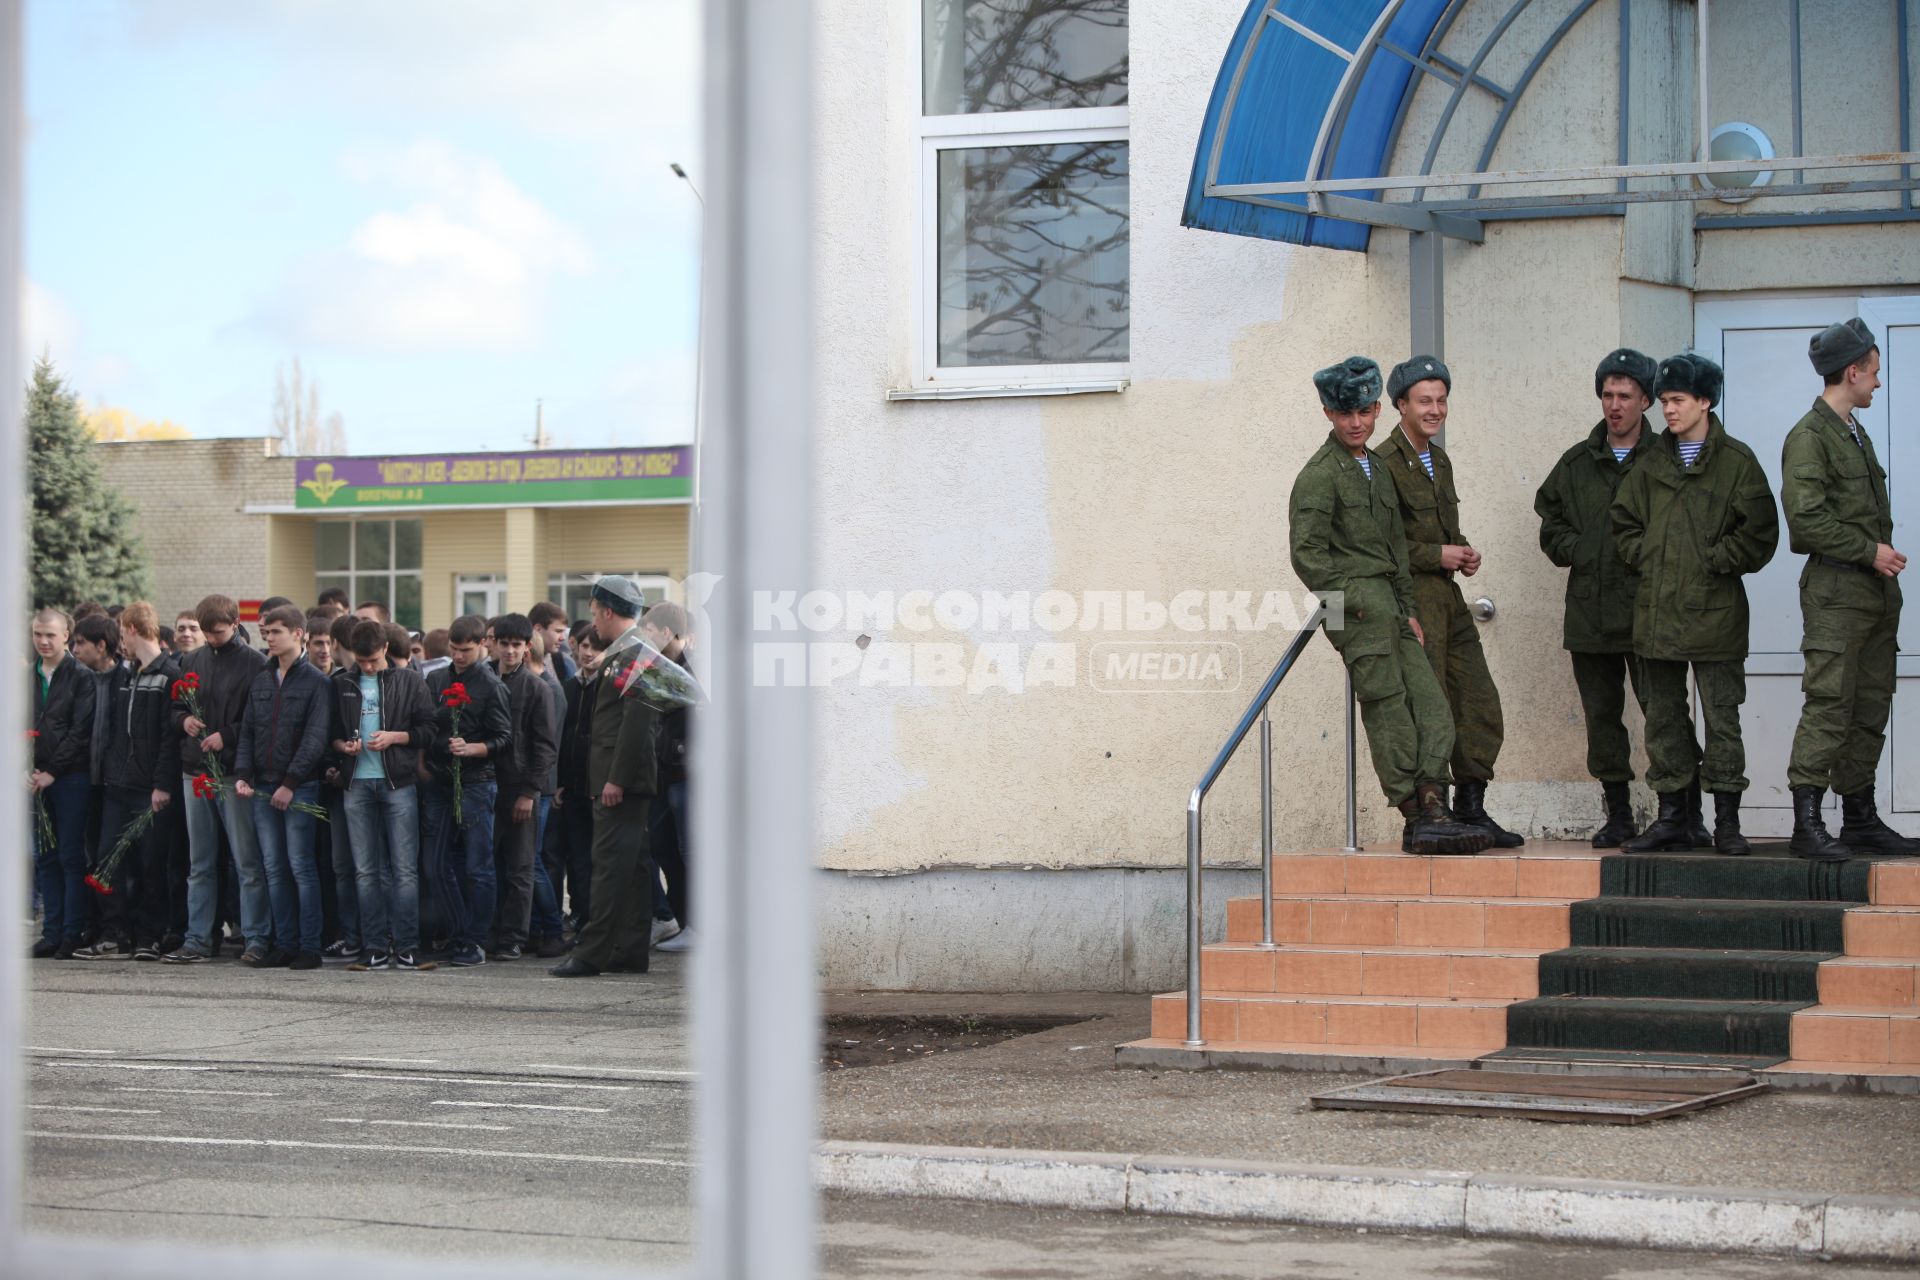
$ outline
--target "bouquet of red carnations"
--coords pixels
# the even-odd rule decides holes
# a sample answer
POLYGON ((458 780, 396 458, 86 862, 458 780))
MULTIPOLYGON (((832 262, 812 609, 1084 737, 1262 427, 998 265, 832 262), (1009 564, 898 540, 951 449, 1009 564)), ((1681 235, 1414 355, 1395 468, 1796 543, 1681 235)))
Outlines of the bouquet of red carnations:
MULTIPOLYGON (((442 704, 448 708, 450 713, 450 737, 460 737, 460 723, 462 710, 471 705, 473 700, 463 682, 456 681, 451 683, 441 697, 442 704)), ((462 757, 450 754, 453 783, 453 817, 456 827, 462 823, 462 757)))

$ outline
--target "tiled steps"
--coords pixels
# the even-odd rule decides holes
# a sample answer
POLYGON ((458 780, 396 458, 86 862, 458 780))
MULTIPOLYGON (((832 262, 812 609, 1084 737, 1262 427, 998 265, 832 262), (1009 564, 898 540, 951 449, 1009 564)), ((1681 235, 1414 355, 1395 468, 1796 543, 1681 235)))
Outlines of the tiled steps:
MULTIPOLYGON (((1756 858, 1602 856, 1581 845, 1535 845, 1512 855, 1422 859, 1390 852, 1294 854, 1275 858, 1274 949, 1262 948, 1260 901, 1244 898, 1228 903, 1228 940, 1203 951, 1203 1034, 1210 1050, 1407 1059, 1473 1056, 1525 1041, 1507 1054, 1630 1056, 1634 1045, 1709 1058, 1790 1059, 1781 1070, 1920 1075, 1920 861, 1808 864, 1764 847, 1756 858)), ((1173 992, 1154 1001, 1152 1048, 1178 1047, 1185 1038, 1185 995, 1173 992)))

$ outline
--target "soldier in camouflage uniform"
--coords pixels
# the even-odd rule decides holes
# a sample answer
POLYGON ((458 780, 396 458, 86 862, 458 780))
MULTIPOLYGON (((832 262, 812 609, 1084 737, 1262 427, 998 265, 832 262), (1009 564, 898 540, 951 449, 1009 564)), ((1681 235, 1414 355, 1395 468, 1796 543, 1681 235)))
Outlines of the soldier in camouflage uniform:
POLYGON ((1740 720, 1749 632, 1748 602, 1741 579, 1769 562, 1778 544, 1778 513, 1766 475, 1749 447, 1727 434, 1713 407, 1720 399, 1724 376, 1716 363, 1687 352, 1660 363, 1655 388, 1668 428, 1622 482, 1611 509, 1614 538, 1620 558, 1641 577, 1633 614, 1634 649, 1643 666, 1650 783, 1659 794, 1659 815, 1647 831, 1622 845, 1626 852, 1684 851, 1694 846, 1687 822, 1687 790, 1697 778, 1715 797, 1713 844, 1717 853, 1737 855, 1751 852, 1738 823, 1740 799, 1748 784, 1740 720), (1689 665, 1699 689, 1707 732, 1704 753, 1695 740, 1687 706, 1689 665))
POLYGON ((1473 576, 1482 558, 1462 535, 1452 461, 1436 439, 1447 423, 1451 373, 1436 356, 1417 356, 1393 368, 1387 380, 1387 395, 1402 417, 1381 451, 1398 497, 1413 584, 1415 607, 1430 665, 1446 696, 1456 732, 1451 767, 1456 791, 1452 808, 1460 819, 1486 830, 1496 848, 1521 847, 1525 839, 1501 827, 1486 811, 1483 800, 1505 737, 1501 705, 1475 625, 1454 575, 1473 576))
POLYGON ((1365 448, 1378 419, 1381 376, 1376 363, 1358 355, 1313 376, 1332 432, 1295 479, 1290 502, 1291 563, 1304 586, 1324 596, 1343 595, 1343 625, 1326 629, 1347 668, 1362 716, 1375 769, 1385 795, 1404 815, 1403 851, 1422 854, 1477 854, 1491 843, 1487 832, 1454 819, 1442 793, 1454 739, 1449 710, 1421 646, 1403 528, 1386 461, 1365 448))
POLYGON ((1885 472, 1855 411, 1869 407, 1879 382, 1880 355, 1871 330, 1857 318, 1829 327, 1811 340, 1809 356, 1826 389, 1788 434, 1783 447, 1783 499, 1792 551, 1809 556, 1799 581, 1803 623, 1803 710, 1794 740, 1788 775, 1794 806, 1793 854, 1814 860, 1839 861, 1858 851, 1913 855, 1920 847, 1887 826, 1877 815, 1874 782, 1895 687, 1895 660, 1902 595, 1898 580, 1907 558, 1891 546, 1892 526, 1885 472), (1828 786, 1842 797, 1843 823, 1837 842, 1828 834, 1820 813, 1828 786))
MULTIPOLYGON (((1585 439, 1565 452, 1537 491, 1533 506, 1541 521, 1539 545, 1554 564, 1569 570, 1564 603, 1563 646, 1569 653, 1586 724, 1589 774, 1602 784, 1606 821, 1591 839, 1594 848, 1617 848, 1636 833, 1628 788, 1634 777, 1624 716, 1628 683, 1644 712, 1644 690, 1640 666, 1633 654, 1632 609, 1640 578, 1619 557, 1611 535, 1610 508, 1622 481, 1652 447, 1656 435, 1646 416, 1657 374, 1656 361, 1636 350, 1623 348, 1606 355, 1595 371, 1595 390, 1604 414, 1585 439)), ((1690 826, 1698 821, 1698 786, 1689 792, 1690 826)))

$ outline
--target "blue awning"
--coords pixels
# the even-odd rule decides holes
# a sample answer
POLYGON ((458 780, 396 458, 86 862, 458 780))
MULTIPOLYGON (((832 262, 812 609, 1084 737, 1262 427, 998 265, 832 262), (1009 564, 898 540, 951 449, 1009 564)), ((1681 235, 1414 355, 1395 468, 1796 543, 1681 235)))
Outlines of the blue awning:
MULTIPOLYGON (((1380 176, 1385 170, 1390 142, 1412 86, 1414 66, 1399 50, 1416 56, 1427 47, 1451 0, 1251 0, 1226 52, 1208 106, 1195 154, 1182 221, 1185 226, 1307 245, 1365 251, 1371 230, 1367 224, 1307 214, 1305 195, 1226 198, 1206 196, 1209 176, 1216 185, 1380 176), (1328 140, 1315 174, 1307 173, 1323 131, 1328 140), (1343 81, 1354 76, 1342 111, 1343 81)), ((1354 196, 1373 199, 1378 193, 1352 192, 1354 196)))

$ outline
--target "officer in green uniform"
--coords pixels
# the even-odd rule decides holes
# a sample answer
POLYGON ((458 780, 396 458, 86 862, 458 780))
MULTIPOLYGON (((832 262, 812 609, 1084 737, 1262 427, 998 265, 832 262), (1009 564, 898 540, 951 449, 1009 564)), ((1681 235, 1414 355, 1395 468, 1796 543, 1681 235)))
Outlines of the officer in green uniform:
POLYGON ((650 800, 657 790, 656 736, 659 716, 643 698, 624 693, 633 667, 646 651, 627 639, 638 631, 636 619, 644 602, 638 583, 622 575, 602 575, 591 590, 590 613, 605 654, 592 694, 594 698, 587 770, 592 817, 590 917, 570 957, 548 972, 566 978, 595 976, 606 970, 646 972, 649 966, 652 883, 656 874, 648 843, 650 800))
POLYGON ((1783 499, 1792 551, 1809 556, 1799 582, 1803 616, 1804 702, 1787 774, 1795 808, 1791 852, 1805 858, 1834 861, 1858 852, 1914 855, 1920 846, 1895 832, 1877 816, 1874 782, 1895 687, 1895 658, 1902 597, 1898 579, 1907 559, 1890 545, 1892 526, 1885 472, 1855 412, 1870 406, 1879 383, 1880 354, 1871 331, 1857 318, 1831 326, 1811 339, 1809 356, 1826 387, 1788 434, 1783 449, 1783 499), (1842 797, 1843 821, 1838 842, 1828 834, 1820 813, 1828 786, 1842 797))
POLYGON ((1461 534, 1458 497, 1451 460, 1437 438, 1447 423, 1451 377, 1446 365, 1434 356, 1417 356, 1394 367, 1387 379, 1387 395, 1402 417, 1381 451, 1398 497, 1414 591, 1415 612, 1422 630, 1427 658, 1447 698, 1456 733, 1450 766, 1456 790, 1452 807, 1459 819, 1485 829, 1498 849, 1523 846, 1524 838, 1503 828, 1485 812, 1484 799, 1505 736, 1500 698, 1490 674, 1475 621, 1453 576, 1477 574, 1482 557, 1461 534))
POLYGON ((1491 837, 1479 828, 1455 820, 1442 794, 1454 737, 1449 709, 1422 648, 1403 528, 1386 461, 1366 448, 1378 420, 1381 377, 1376 362, 1358 355, 1313 375, 1331 433, 1296 478, 1290 498, 1290 558, 1301 583, 1325 598, 1342 596, 1341 625, 1322 620, 1350 675, 1378 778, 1387 798, 1405 817, 1402 851, 1423 854, 1469 854, 1487 849, 1491 837))
POLYGON ((1659 814, 1647 831, 1622 845, 1627 852, 1684 851, 1694 846, 1687 822, 1686 790, 1698 779, 1715 797, 1714 850, 1725 855, 1751 852, 1739 826, 1739 801, 1747 786, 1741 723, 1750 614, 1741 576, 1758 571, 1772 558, 1778 542, 1778 512, 1764 471, 1749 447, 1727 434, 1713 407, 1720 399, 1724 377, 1718 365, 1694 353, 1682 353, 1660 363, 1655 388, 1668 429, 1625 476, 1611 509, 1615 544, 1623 561, 1641 576, 1633 613, 1634 651, 1643 665, 1650 783, 1659 795, 1659 814), (1687 670, 1690 664, 1700 693, 1707 737, 1702 754, 1688 712, 1687 670))
MULTIPOLYGON (((1555 565, 1569 570, 1563 614, 1563 647, 1569 652, 1586 725, 1589 773, 1602 784, 1606 821, 1592 838, 1593 848, 1617 848, 1636 833, 1630 802, 1631 763, 1629 737, 1624 718, 1628 682, 1644 712, 1644 688, 1639 664, 1633 655, 1632 608, 1640 579, 1619 557, 1611 537, 1610 508, 1622 481, 1653 444, 1655 434, 1645 414, 1652 404, 1657 362, 1637 350, 1623 348, 1606 355, 1595 371, 1595 389, 1604 416, 1583 441, 1566 450, 1537 491, 1533 506, 1540 519, 1540 547, 1555 565)), ((1697 805, 1697 790, 1690 793, 1689 806, 1697 805)))

